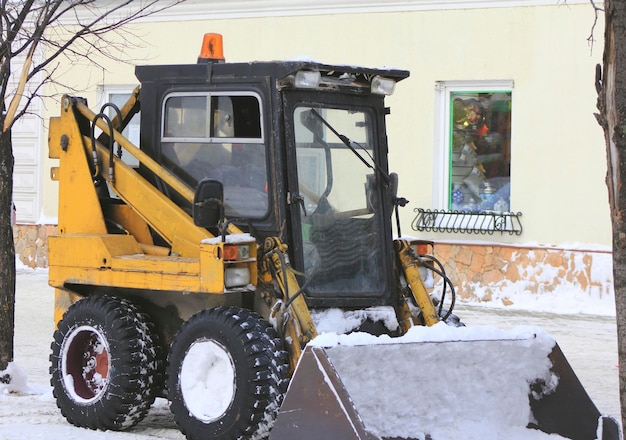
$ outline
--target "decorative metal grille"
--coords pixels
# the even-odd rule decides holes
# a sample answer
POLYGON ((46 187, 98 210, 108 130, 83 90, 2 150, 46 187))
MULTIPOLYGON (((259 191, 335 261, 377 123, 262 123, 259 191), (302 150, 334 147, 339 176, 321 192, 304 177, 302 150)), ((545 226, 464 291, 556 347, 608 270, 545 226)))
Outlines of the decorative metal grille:
POLYGON ((412 229, 416 231, 461 233, 469 233, 486 235, 491 235, 497 232, 502 234, 507 233, 510 235, 522 235, 522 226, 520 218, 522 213, 486 211, 477 212, 434 210, 419 208, 414 209, 417 214, 411 225, 412 229))

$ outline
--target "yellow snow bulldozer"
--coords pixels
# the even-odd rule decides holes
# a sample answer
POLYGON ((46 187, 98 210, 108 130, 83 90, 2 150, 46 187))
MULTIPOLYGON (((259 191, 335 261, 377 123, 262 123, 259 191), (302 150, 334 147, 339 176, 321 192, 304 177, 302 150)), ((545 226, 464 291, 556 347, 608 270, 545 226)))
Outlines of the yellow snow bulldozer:
MULTIPOLYGON (((456 396, 471 427, 482 430, 495 415, 466 410, 497 395, 525 408, 509 423, 529 434, 553 433, 570 439, 618 439, 618 427, 612 418, 601 417, 554 342, 546 342, 539 332, 491 338, 469 337, 452 311, 453 288, 423 241, 393 238, 394 217, 400 238, 398 209, 408 201, 397 195, 397 175, 388 172, 385 99, 409 71, 332 65, 308 61, 228 63, 223 60, 220 35, 206 34, 198 63, 186 65, 151 65, 135 67, 139 85, 123 107, 107 104, 95 113, 81 97, 63 96, 59 116, 50 119, 49 156, 59 161, 50 174, 59 186, 58 234, 49 238, 49 284, 55 288, 55 330, 51 347, 50 370, 54 396, 62 415, 74 426, 103 430, 126 430, 140 423, 157 397, 167 398, 176 423, 187 439, 418 439, 473 438, 470 432, 451 434, 440 425, 444 397, 456 396), (437 391, 437 374, 447 368, 481 389, 437 391), (350 328, 335 332, 317 332, 327 315, 337 313, 350 328), (444 287, 434 300, 424 282, 431 270, 441 277, 444 287), (505 385, 477 371, 501 364, 523 371, 497 370, 505 385), (140 118, 138 134, 128 128, 132 117, 140 118), (431 337, 454 331, 451 337, 431 337)), ((492 433, 475 438, 509 438, 492 433)))

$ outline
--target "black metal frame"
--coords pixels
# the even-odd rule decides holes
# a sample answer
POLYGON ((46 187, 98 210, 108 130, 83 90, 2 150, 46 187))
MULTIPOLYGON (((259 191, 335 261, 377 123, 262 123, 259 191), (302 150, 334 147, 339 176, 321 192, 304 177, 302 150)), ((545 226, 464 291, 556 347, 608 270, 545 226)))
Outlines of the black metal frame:
POLYGON ((438 232, 465 233, 470 233, 484 235, 493 235, 496 231, 502 234, 517 235, 522 235, 522 226, 520 218, 523 213, 486 211, 473 212, 463 211, 450 211, 446 210, 415 208, 414 211, 418 213, 411 223, 411 228, 415 231, 438 232))

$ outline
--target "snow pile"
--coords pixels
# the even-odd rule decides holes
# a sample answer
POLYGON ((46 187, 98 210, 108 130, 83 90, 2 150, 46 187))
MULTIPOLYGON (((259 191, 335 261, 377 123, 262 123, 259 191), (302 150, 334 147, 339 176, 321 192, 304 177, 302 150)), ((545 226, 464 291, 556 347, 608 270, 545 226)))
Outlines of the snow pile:
POLYGON ((512 282, 505 279, 496 286, 487 287, 477 283, 469 283, 469 287, 478 300, 456 298, 458 302, 482 307, 491 308, 545 312, 572 315, 584 314, 588 315, 615 316, 615 302, 613 293, 601 293, 601 289, 592 286, 587 290, 583 290, 579 286, 564 282, 555 286, 551 292, 535 293, 528 290, 528 281, 512 282))
POLYGON ((558 379, 550 370, 551 365, 548 356, 555 344, 554 339, 542 330, 532 327, 519 327, 508 331, 492 327, 451 327, 441 323, 431 327, 414 327, 406 335, 399 338, 377 337, 362 333, 343 335, 332 333, 321 334, 311 344, 325 347, 330 359, 368 430, 382 437, 434 438, 493 439, 539 439, 551 437, 541 432, 525 428, 532 419, 528 396, 530 384, 538 380, 545 383, 544 393, 549 394, 556 387, 558 379))
POLYGON ((380 306, 365 309, 353 310, 343 310, 336 308, 316 310, 310 310, 312 318, 316 326, 318 333, 347 333, 359 327, 368 319, 374 322, 382 322, 389 331, 394 331, 398 329, 399 325, 393 308, 380 306))
POLYGON ((0 393, 5 394, 9 393, 22 394, 30 394, 31 390, 27 383, 27 374, 14 363, 11 361, 8 365, 7 369, 0 371, 0 393))
MULTIPOLYGON (((508 264, 515 265, 519 275, 516 281, 506 279, 490 284, 475 282, 467 282, 467 289, 473 297, 462 301, 492 307, 504 307, 517 310, 534 310, 553 311, 562 314, 588 314, 608 316, 615 316, 615 308, 613 284, 613 262, 611 253, 595 252, 592 258, 582 252, 564 251, 563 264, 566 268, 541 263, 529 264, 535 257, 533 251, 524 256, 514 252, 508 264)), ((436 288, 441 290, 441 281, 436 288)))
POLYGON ((240 234, 228 234, 224 236, 220 236, 209 238, 204 239, 200 242, 203 244, 209 244, 216 245, 222 242, 223 238, 226 243, 232 244, 249 243, 255 243, 255 238, 248 233, 242 233, 240 234))

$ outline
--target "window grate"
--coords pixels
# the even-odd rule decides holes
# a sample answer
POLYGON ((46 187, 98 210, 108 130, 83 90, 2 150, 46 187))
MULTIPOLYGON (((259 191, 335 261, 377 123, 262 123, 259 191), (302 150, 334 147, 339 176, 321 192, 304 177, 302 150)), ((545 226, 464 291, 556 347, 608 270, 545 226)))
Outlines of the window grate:
POLYGON ((462 211, 434 210, 419 208, 413 210, 418 213, 410 225, 414 231, 438 232, 463 233, 469 233, 485 235, 492 235, 497 232, 502 234, 507 233, 510 235, 522 235, 522 226, 520 218, 522 213, 488 211, 474 212, 462 211))

